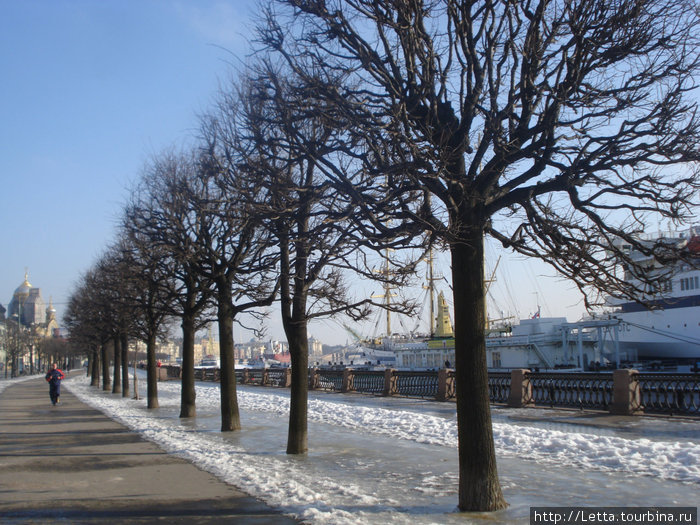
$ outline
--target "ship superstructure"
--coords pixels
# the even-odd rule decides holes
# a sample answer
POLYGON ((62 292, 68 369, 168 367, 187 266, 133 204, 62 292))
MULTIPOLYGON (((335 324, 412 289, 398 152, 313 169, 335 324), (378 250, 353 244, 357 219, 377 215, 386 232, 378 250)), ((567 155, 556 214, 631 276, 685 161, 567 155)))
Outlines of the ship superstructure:
MULTIPOLYGON (((688 257, 672 266, 662 265, 649 256, 620 241, 619 247, 627 251, 632 260, 648 269, 651 275, 659 278, 658 285, 648 288, 642 303, 609 299, 613 311, 608 315, 621 321, 619 336, 620 351, 631 361, 642 360, 676 360, 681 363, 693 363, 700 360, 700 226, 695 226, 683 231, 658 235, 640 240, 650 245, 660 239, 678 248, 687 250, 688 257)), ((631 284, 639 285, 639 281, 629 271, 624 276, 631 284)))

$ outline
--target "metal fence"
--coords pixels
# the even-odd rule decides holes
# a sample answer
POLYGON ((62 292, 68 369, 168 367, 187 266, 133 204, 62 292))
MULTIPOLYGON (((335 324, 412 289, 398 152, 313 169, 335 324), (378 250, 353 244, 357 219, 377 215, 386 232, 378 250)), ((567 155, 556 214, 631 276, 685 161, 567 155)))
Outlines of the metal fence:
POLYGON ((639 385, 641 401, 641 406, 645 412, 684 415, 700 415, 700 374, 653 374, 641 373, 636 375, 639 385))
POLYGON ((342 392, 343 374, 342 370, 323 370, 318 372, 318 388, 320 389, 342 392))
POLYGON ((592 409, 607 410, 613 401, 613 376, 609 373, 535 373, 529 373, 530 382, 532 389, 532 401, 537 405, 559 406, 592 409))
POLYGON ((359 370, 354 372, 353 377, 353 389, 358 392, 375 394, 379 395, 384 393, 385 383, 385 373, 382 371, 368 371, 359 370))
POLYGON ((488 374, 490 402, 495 403, 507 403, 509 398, 511 387, 511 374, 507 372, 491 372, 488 374))
MULTIPOLYGON (((310 374, 310 387, 329 391, 365 393, 375 395, 389 395, 454 400, 456 395, 454 370, 407 371, 393 370, 386 372, 382 370, 342 369, 311 369, 310 374)), ((525 379, 529 398, 526 403, 536 406, 563 407, 596 410, 609 410, 613 404, 615 388, 613 374, 609 372, 587 373, 547 372, 525 372, 525 379)), ((679 374, 669 373, 632 373, 630 387, 636 404, 633 408, 645 413, 693 416, 700 417, 700 373, 679 374)), ((238 383, 283 387, 288 384, 286 369, 236 369, 236 379, 238 383)), ((511 390, 512 375, 508 372, 489 372, 489 396, 492 403, 508 403, 511 390)), ((196 369, 194 378, 205 381, 219 381, 219 369, 196 369)), ((167 378, 179 378, 179 366, 178 370, 168 370, 167 378)))
POLYGON ((412 372, 394 371, 395 383, 395 393, 402 396, 411 397, 437 397, 438 389, 438 376, 436 371, 422 371, 412 372))

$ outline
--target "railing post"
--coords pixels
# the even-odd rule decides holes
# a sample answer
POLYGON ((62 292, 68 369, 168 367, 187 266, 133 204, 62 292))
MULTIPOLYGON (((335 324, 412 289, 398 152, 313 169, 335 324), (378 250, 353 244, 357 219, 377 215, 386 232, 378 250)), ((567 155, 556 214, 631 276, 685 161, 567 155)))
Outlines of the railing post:
POLYGON ((532 386, 529 377, 530 370, 526 369, 513 369, 511 372, 511 381, 510 394, 508 400, 508 406, 517 408, 529 406, 534 404, 532 393, 532 386))
POLYGON ((438 382, 436 400, 439 401, 445 401, 447 398, 447 389, 448 369, 444 368, 438 369, 438 382))
POLYGON ((264 367, 261 379, 261 386, 268 386, 269 384, 269 369, 264 367))
POLYGON ((397 394, 396 383, 395 369, 387 368, 384 374, 384 383, 383 396, 391 396, 397 394))
POLYGON ((284 372, 283 384, 281 385, 285 388, 287 388, 291 387, 291 378, 292 372, 291 368, 286 368, 284 372))
POLYGON ((353 383, 353 370, 349 368, 343 369, 342 382, 341 392, 344 393, 354 390, 353 383))
POLYGON ((309 390, 313 390, 318 389, 319 385, 319 369, 315 367, 310 369, 309 370, 309 385, 308 383, 309 390))
POLYGON ((616 415, 634 415, 642 412, 640 387, 638 377, 638 371, 629 369, 619 369, 613 371, 613 402, 610 408, 610 413, 616 415))
POLYGON ((242 384, 248 384, 249 380, 249 370, 248 368, 244 368, 242 372, 242 384))

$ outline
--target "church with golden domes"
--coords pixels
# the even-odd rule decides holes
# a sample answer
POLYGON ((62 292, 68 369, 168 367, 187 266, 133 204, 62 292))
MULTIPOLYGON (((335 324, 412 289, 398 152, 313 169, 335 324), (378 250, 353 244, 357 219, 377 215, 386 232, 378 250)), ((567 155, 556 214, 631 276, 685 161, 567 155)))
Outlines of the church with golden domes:
POLYGON ((29 282, 27 272, 25 272, 25 277, 23 282, 17 287, 9 304, 5 315, 7 320, 14 320, 26 328, 33 328, 38 336, 43 337, 57 337, 59 334, 59 327, 56 317, 56 311, 50 299, 48 308, 41 296, 40 288, 33 287, 29 282))
POLYGON ((17 287, 6 309, 0 305, 0 336, 4 336, 0 342, 0 371, 7 375, 8 368, 13 368, 13 375, 17 372, 22 373, 22 369, 25 363, 33 361, 35 357, 32 353, 32 341, 43 338, 60 337, 60 331, 56 316, 56 311, 50 299, 48 308, 41 295, 40 289, 32 286, 28 279, 28 274, 26 271, 24 281, 17 287), (10 349, 7 345, 9 340, 10 326, 15 326, 13 330, 16 335, 15 348, 18 352, 12 359, 14 363, 9 363, 10 349), (26 348, 21 347, 19 341, 26 337, 26 348), (17 325, 22 327, 22 331, 17 331, 17 325))

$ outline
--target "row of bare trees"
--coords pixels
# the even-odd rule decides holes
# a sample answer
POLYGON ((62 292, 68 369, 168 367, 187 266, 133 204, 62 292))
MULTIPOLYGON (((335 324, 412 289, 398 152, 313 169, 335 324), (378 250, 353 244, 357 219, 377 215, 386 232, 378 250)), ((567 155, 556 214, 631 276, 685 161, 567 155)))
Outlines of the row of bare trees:
MULTIPOLYGON (((233 326, 244 312, 260 318, 262 309, 278 300, 292 360, 292 377, 288 453, 298 454, 307 452, 308 324, 313 318, 343 315, 359 320, 370 315, 373 297, 352 297, 347 276, 357 274, 396 286, 406 283, 426 241, 419 228, 401 238, 389 231, 375 232, 355 219, 362 210, 329 184, 304 144, 331 140, 335 129, 314 116, 290 113, 290 96, 280 77, 274 91, 266 92, 263 80, 250 75, 220 94, 215 108, 201 119, 201 135, 191 149, 163 151, 148 163, 124 210, 116 241, 83 278, 70 301, 65 323, 74 338, 81 338, 92 353, 92 368, 93 384, 98 384, 100 372, 104 389, 128 396, 126 348, 129 336, 144 341, 147 349, 147 407, 158 407, 155 343, 176 318, 182 329, 182 379, 180 417, 195 417, 194 346, 196 332, 212 320, 218 321, 221 365, 221 431, 241 429, 236 393, 233 326), (382 253, 399 271, 391 274, 374 272, 373 253, 382 253), (414 257, 399 256, 399 247, 414 257)), ((412 311, 411 301, 393 301, 391 309, 412 311)))
MULTIPOLYGON (((192 344, 195 332, 210 316, 218 319, 222 353, 222 431, 239 429, 234 376, 232 324, 242 314, 278 300, 292 357, 292 387, 288 453, 306 452, 307 324, 314 317, 345 314, 360 320, 368 314, 371 299, 352 298, 349 275, 393 279, 398 285, 410 277, 422 250, 437 244, 451 253, 454 299, 459 457, 459 509, 496 510, 506 506, 498 480, 489 408, 485 346, 484 243, 487 236, 518 253, 544 260, 578 285, 591 306, 600 292, 635 299, 659 276, 638 265, 613 240, 620 239, 663 264, 688 255, 663 243, 642 245, 636 236, 662 219, 682 223, 691 220, 697 206, 700 130, 695 89, 700 62, 698 6, 690 0, 459 1, 455 0, 273 0, 263 9, 258 30, 259 52, 231 88, 220 93, 213 108, 201 118, 201 134, 190 151, 162 153, 145 168, 142 182, 126 208, 119 240, 76 292, 72 328, 81 335, 81 314, 100 316, 88 324, 99 332, 85 340, 96 350, 127 332, 152 343, 167 319, 180 318, 184 338, 181 417, 195 416, 192 344), (372 272, 371 252, 398 259, 391 275, 372 272), (92 274, 120 276, 109 287, 88 284, 92 274), (618 272, 621 264, 641 284, 634 286, 618 272), (94 295, 96 308, 76 303, 94 295)), ((157 406, 154 358, 149 350, 149 407, 157 406)))
POLYGON ((32 374, 46 369, 51 362, 61 363, 61 366, 78 361, 81 355, 75 352, 73 348, 65 339, 46 336, 33 325, 25 328, 14 319, 3 320, 4 326, 3 340, 0 340, 0 347, 4 350, 5 360, 2 367, 2 372, 5 377, 16 377, 20 372, 20 359, 28 356, 28 362, 24 364, 23 372, 32 374))

